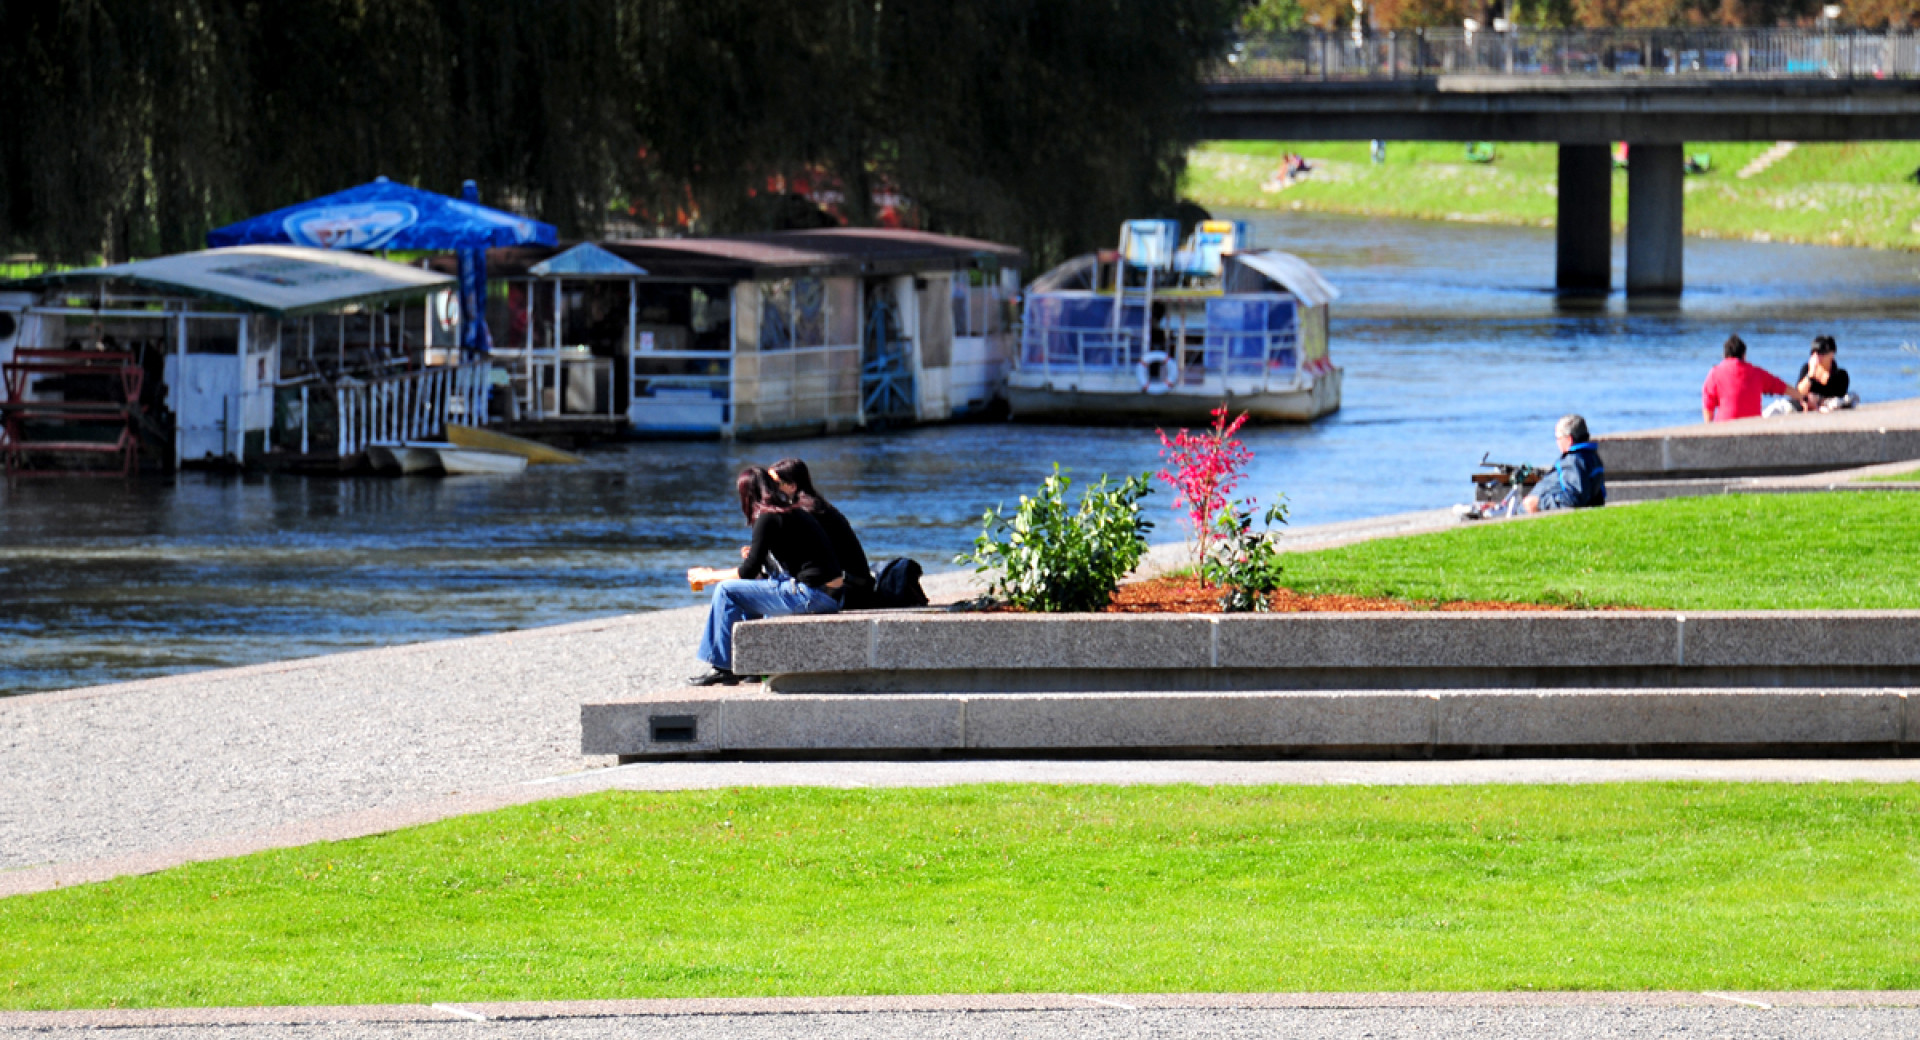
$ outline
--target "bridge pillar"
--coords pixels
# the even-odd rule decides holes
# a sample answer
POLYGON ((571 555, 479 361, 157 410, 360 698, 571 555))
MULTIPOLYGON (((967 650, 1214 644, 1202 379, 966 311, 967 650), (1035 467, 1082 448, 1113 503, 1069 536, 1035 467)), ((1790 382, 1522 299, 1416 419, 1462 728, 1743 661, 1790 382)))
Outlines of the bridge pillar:
POLYGON ((1681 293, 1683 280, 1683 255, 1684 165, 1682 144, 1652 145, 1631 144, 1629 152, 1626 277, 1628 295, 1671 295, 1681 293))
POLYGON ((1607 145, 1559 144, 1558 153, 1556 287, 1562 293, 1605 293, 1610 289, 1612 164, 1607 145))

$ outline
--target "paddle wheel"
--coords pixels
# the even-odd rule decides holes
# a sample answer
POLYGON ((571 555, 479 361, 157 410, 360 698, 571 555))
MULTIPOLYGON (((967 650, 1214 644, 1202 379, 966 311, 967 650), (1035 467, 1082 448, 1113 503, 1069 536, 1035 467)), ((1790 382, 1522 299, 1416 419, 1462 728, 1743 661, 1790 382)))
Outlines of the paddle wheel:
POLYGON ((145 373, 134 354, 111 351, 20 349, 1 367, 6 395, 0 403, 0 452, 8 477, 46 475, 133 475, 138 462, 140 403, 145 373), (71 465, 82 457, 118 457, 118 469, 71 465))

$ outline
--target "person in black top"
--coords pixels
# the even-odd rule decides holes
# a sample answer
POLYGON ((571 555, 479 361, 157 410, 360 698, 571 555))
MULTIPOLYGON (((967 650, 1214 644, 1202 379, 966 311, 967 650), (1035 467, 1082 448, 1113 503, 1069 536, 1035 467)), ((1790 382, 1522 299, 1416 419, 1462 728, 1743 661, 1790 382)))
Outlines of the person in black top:
POLYGON ((1849 407, 1858 400, 1850 394, 1850 380, 1847 372, 1836 364, 1837 344, 1832 336, 1823 335, 1815 337, 1808 361, 1800 367, 1795 386, 1804 397, 1806 411, 1818 411, 1849 407))
POLYGON ((859 539, 846 517, 816 490, 804 460, 790 457, 779 460, 769 468, 769 473, 780 489, 819 522, 844 573, 847 590, 845 601, 846 609, 861 609, 870 605, 875 584, 870 564, 859 539))
POLYGON ((697 655, 713 669, 691 681, 694 686, 733 684, 742 680, 732 669, 732 628, 738 621, 802 614, 834 613, 841 609, 846 581, 826 534, 817 520, 781 491, 764 468, 752 467, 740 473, 736 483, 742 510, 752 530, 751 543, 743 549, 737 578, 721 581, 713 587, 709 613, 697 655), (770 558, 786 571, 780 578, 766 577, 770 558))

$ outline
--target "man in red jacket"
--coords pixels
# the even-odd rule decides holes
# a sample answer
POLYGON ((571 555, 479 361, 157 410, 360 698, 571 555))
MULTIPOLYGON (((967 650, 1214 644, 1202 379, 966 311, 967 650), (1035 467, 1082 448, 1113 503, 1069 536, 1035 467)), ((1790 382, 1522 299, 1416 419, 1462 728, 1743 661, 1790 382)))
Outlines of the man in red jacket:
POLYGON ((1761 415, 1763 395, 1780 395, 1802 400, 1802 395, 1798 391, 1767 371, 1745 361, 1746 344, 1736 335, 1730 335, 1723 346, 1724 359, 1710 371, 1702 389, 1703 421, 1712 423, 1761 415))

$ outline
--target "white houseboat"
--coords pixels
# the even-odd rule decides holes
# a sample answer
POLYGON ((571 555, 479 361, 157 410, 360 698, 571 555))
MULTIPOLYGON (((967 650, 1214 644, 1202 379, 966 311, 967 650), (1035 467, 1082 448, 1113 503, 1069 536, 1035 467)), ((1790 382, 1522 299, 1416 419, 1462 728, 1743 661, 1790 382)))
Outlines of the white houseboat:
POLYGON ((1041 276, 1027 291, 1018 362, 1008 381, 1008 397, 1014 419, 1140 422, 1198 425, 1221 403, 1258 421, 1307 422, 1340 408, 1342 371, 1328 355, 1328 307, 1338 294, 1309 263, 1282 251, 1245 249, 1249 232, 1244 222, 1203 221, 1178 249, 1179 226, 1174 221, 1134 220, 1123 226, 1119 250, 1081 256, 1041 276))
POLYGON ((610 423, 633 435, 765 438, 950 420, 997 408, 1014 351, 1011 301, 1017 297, 1022 255, 1010 246, 907 230, 842 228, 721 237, 611 241, 569 248, 519 247, 490 250, 490 312, 495 364, 511 378, 513 405, 505 428, 543 436, 610 423))
POLYGON ((272 461, 339 468, 356 466, 369 443, 436 437, 448 422, 485 422, 490 388, 487 361, 460 361, 452 277, 359 254, 294 246, 258 245, 214 249, 96 268, 57 272, 13 283, 0 296, 0 370, 5 372, 5 393, 0 398, 0 449, 8 474, 83 470, 132 473, 144 453, 161 464, 243 466, 272 461), (88 455, 109 458, 112 469, 84 464, 88 455))

